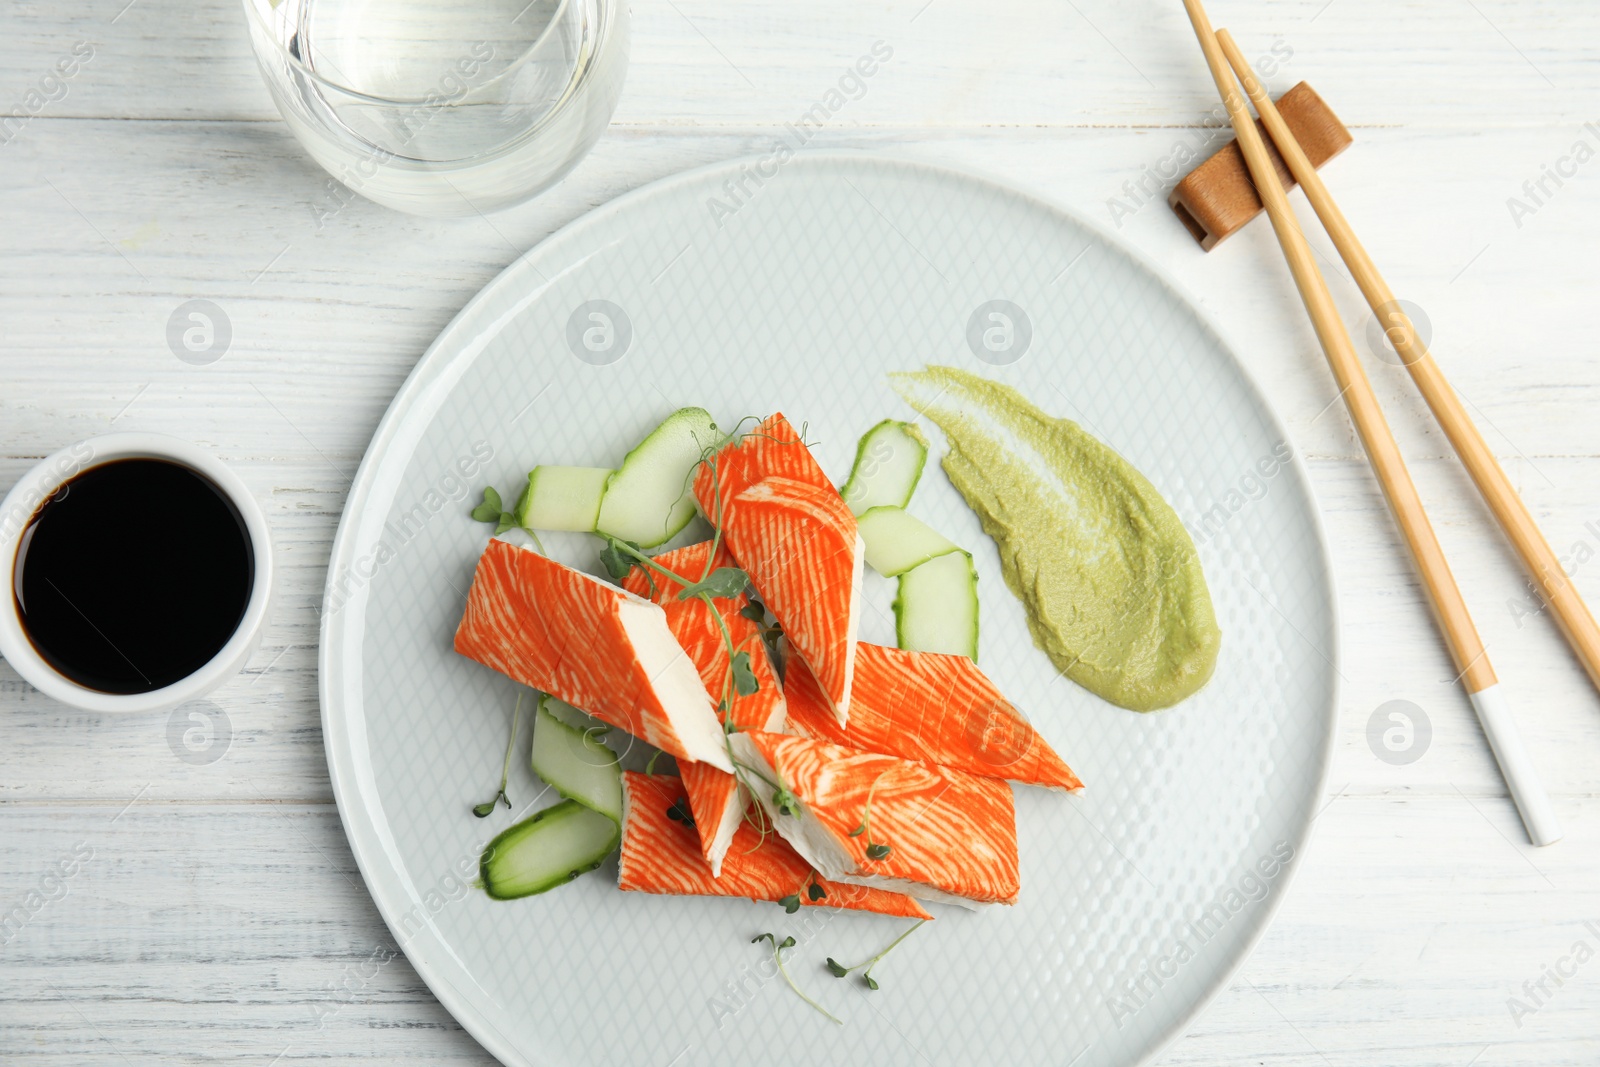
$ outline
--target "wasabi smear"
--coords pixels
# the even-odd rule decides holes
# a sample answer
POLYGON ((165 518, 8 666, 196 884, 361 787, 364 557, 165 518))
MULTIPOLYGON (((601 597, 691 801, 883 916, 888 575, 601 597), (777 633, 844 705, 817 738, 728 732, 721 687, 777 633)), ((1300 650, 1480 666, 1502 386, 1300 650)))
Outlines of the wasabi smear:
POLYGON ((937 367, 889 375, 900 396, 944 431, 949 447, 941 465, 998 548, 1006 584, 1025 606, 1034 642, 1067 677, 1114 704, 1140 712, 1172 706, 1199 690, 1212 676, 1222 638, 1195 546, 1174 510, 1137 469, 1074 422, 1045 413, 1012 388, 954 368, 937 367))

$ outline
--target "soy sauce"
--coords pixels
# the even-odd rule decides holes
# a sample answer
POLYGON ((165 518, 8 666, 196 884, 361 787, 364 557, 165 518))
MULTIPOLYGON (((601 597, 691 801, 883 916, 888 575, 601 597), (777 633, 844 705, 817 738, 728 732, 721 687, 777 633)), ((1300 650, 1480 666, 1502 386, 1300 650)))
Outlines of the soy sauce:
POLYGON ((18 544, 13 594, 17 613, 35 650, 62 675, 88 688, 112 694, 144 693, 176 683, 209 662, 231 638, 244 614, 254 579, 253 547, 237 509, 213 483, 190 468, 168 461, 142 458, 106 462, 72 478, 41 506, 18 544))

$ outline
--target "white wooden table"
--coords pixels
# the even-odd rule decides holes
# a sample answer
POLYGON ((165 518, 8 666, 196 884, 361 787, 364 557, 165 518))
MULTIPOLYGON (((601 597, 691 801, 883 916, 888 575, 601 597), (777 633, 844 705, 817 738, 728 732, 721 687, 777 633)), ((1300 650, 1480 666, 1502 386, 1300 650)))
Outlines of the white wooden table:
MULTIPOLYGON (((326 559, 351 475, 388 400, 431 339, 473 292, 546 234, 623 191, 690 166, 760 150, 877 39, 893 46, 893 60, 814 142, 982 167, 1102 221, 1175 272, 1224 325, 1308 458, 1331 538, 1342 598, 1345 688, 1331 793, 1286 907, 1232 985, 1165 1057, 1164 1064, 1554 1066, 1600 1063, 1600 703, 1546 617, 1525 613, 1525 581, 1401 369, 1374 357, 1368 365, 1568 830, 1563 844, 1530 850, 1449 663, 1263 222, 1205 256, 1141 179, 1182 152, 1219 145, 1212 88, 1176 0, 966 3, 962 0, 638 2, 629 82, 611 132, 561 186, 533 204, 487 219, 433 223, 356 200, 318 226, 327 181, 280 124, 248 54, 240 9, 225 0, 78 0, 60 5, 7 0, 0 49, 0 110, 16 111, 0 150, 0 486, 64 443, 115 428, 170 431, 209 446, 233 465, 267 506, 281 568, 274 618, 248 671, 214 695, 227 729, 175 737, 166 718, 76 714, 45 699, 0 665, 0 916, 24 912, 0 937, 0 1063, 489 1063, 399 956, 364 889, 340 828, 325 769, 315 687, 317 623, 326 559), (214 300, 232 324, 227 355, 207 367, 179 362, 165 341, 169 315, 190 298, 214 300), (1424 708, 1434 735, 1423 758, 1401 767, 1377 759, 1367 741, 1368 717, 1393 698, 1424 708), (46 77, 76 46, 93 55, 64 83, 46 77)), ((1267 5, 1215 0, 1212 12, 1252 56, 1274 56, 1273 91, 1307 78, 1353 129, 1356 143, 1325 174, 1397 290, 1427 311, 1435 351, 1591 602, 1600 603, 1600 378, 1593 313, 1600 274, 1600 162, 1569 160, 1534 202, 1524 190, 1582 142, 1599 150, 1600 7, 1582 0, 1298 0, 1267 5)), ((1354 285, 1330 266, 1334 292, 1357 327, 1367 318, 1354 285)))

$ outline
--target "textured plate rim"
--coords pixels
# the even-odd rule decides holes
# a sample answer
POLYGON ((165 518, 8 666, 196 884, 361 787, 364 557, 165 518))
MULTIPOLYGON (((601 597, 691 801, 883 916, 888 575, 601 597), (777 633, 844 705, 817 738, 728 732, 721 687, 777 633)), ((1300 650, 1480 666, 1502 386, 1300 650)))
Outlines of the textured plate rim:
MULTIPOLYGON (((342 612, 330 610, 334 576, 350 567, 356 523, 351 519, 371 494, 373 474, 421 391, 462 352, 458 335, 482 306, 544 249, 651 199, 719 173, 734 172, 762 157, 751 154, 681 170, 630 190, 564 224, 512 261, 473 295, 430 344, 397 391, 367 446, 344 505, 327 566, 319 634, 318 683, 320 718, 330 782, 340 820, 364 884, 387 928, 419 977, 452 1017, 492 1056, 511 1067, 539 1067, 537 1063, 500 1032, 482 1010, 408 946, 387 899, 389 887, 370 866, 381 853, 372 812, 360 802, 348 777, 354 774, 349 738, 334 679, 342 679, 344 646, 335 624, 342 612)), ((804 167, 839 165, 875 166, 967 181, 1070 221, 1137 264, 1177 297, 1216 341, 1266 422, 1284 441, 1291 438, 1261 386, 1209 309, 1169 269, 1088 217, 1021 183, 968 166, 929 162, 890 152, 830 150, 801 154, 793 161, 804 167)), ((1297 448, 1289 459, 1304 488, 1319 568, 1317 577, 1328 609, 1331 676, 1312 797, 1326 793, 1338 720, 1342 654, 1342 626, 1325 525, 1309 473, 1297 448)), ((1304 862, 1291 865, 1232 960, 1217 968, 1211 987, 1175 1016, 1167 1031, 1133 1067, 1146 1067, 1166 1052, 1231 983, 1273 923, 1304 862)), ((1297 828, 1296 855, 1305 856, 1320 812, 1315 812, 1297 828)), ((364 609, 365 589, 354 601, 364 609)))

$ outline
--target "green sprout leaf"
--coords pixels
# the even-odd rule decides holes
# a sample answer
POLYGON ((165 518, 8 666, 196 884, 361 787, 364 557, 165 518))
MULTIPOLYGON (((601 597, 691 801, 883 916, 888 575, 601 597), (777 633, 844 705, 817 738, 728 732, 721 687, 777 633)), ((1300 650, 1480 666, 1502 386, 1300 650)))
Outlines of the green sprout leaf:
POLYGON ((808 889, 808 895, 810 900, 814 902, 826 898, 826 891, 819 883, 813 882, 808 889))
POLYGON ((923 925, 926 920, 920 920, 903 932, 881 951, 869 959, 850 967, 845 967, 831 957, 826 960, 827 970, 837 978, 841 978, 858 970, 863 970, 862 980, 869 990, 877 991, 880 987, 878 983, 871 975, 872 968, 889 954, 892 950, 923 925))
POLYGON ((750 654, 742 650, 734 653, 730 661, 733 679, 736 690, 740 696, 749 696, 755 694, 759 689, 759 682, 754 674, 750 654))
POLYGON ((500 496, 493 486, 483 488, 482 502, 471 511, 471 517, 477 521, 491 523, 499 521, 503 511, 503 504, 500 496))
POLYGON ((778 902, 785 910, 787 914, 794 914, 801 907, 801 902, 798 894, 791 894, 780 899, 778 902))
POLYGON ((503 802, 509 811, 512 806, 506 792, 508 779, 510 758, 515 744, 523 694, 519 692, 513 712, 510 733, 503 761, 502 774, 496 796, 489 801, 472 807, 472 813, 478 818, 485 818, 492 813, 498 803, 503 802))
POLYGON ((868 859, 880 860, 888 856, 892 850, 888 845, 874 842, 870 828, 871 808, 874 792, 884 776, 880 775, 873 783, 868 792, 862 822, 848 835, 853 838, 865 834, 866 840, 865 852, 868 859))
POLYGON ((714 598, 730 599, 741 595, 749 585, 749 577, 742 569, 731 567, 718 567, 703 579, 688 586, 679 592, 678 600, 688 600, 703 594, 714 598))
POLYGON ((517 526, 515 518, 511 513, 500 513, 494 533, 497 536, 517 526))
POLYGON ((739 615, 759 625, 765 625, 765 608, 761 602, 751 599, 745 606, 740 609, 739 615))
POLYGON ((600 553, 600 561, 609 576, 614 580, 619 581, 625 578, 636 564, 636 555, 640 550, 638 545, 631 542, 623 542, 608 537, 606 546, 600 553), (631 547, 635 551, 631 553, 626 549, 631 547))
POLYGON ((690 828, 695 827, 695 822, 692 816, 692 812, 685 798, 680 796, 669 808, 666 813, 669 819, 681 823, 690 828))

